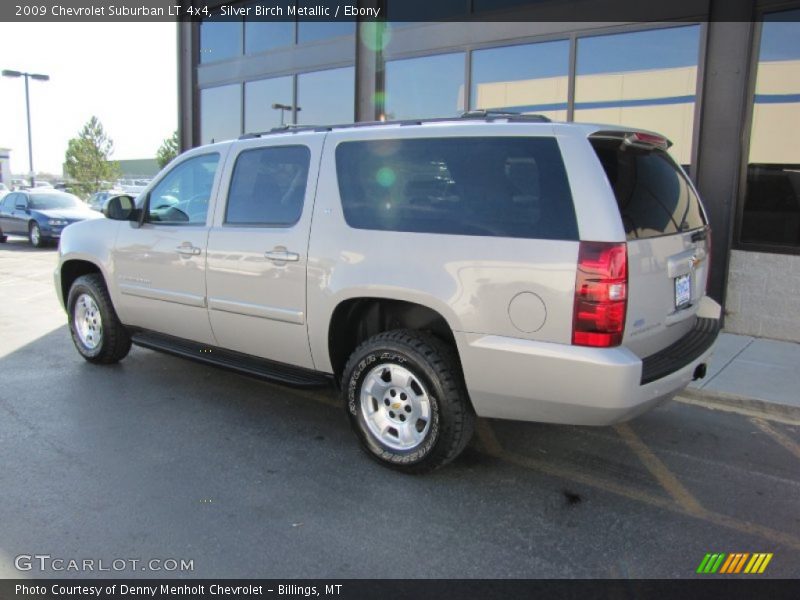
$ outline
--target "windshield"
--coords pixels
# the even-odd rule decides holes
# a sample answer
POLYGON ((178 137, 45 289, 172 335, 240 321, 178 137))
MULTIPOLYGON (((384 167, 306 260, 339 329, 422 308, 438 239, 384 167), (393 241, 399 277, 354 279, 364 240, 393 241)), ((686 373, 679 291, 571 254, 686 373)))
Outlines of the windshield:
POLYGON ((30 197, 30 208, 38 210, 58 209, 79 208, 84 206, 82 201, 75 196, 65 193, 50 193, 48 194, 32 194, 30 197))

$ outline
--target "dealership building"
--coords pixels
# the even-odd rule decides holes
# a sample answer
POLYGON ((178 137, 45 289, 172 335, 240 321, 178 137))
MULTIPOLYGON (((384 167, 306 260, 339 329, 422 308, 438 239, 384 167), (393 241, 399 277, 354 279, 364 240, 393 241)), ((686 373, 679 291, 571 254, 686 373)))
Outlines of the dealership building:
MULTIPOLYGON (((671 155, 686 168, 704 199, 714 231, 710 293, 724 304, 726 330, 738 333, 800 342, 800 3, 770 0, 723 0, 656 2, 644 21, 547 19, 552 2, 516 0, 364 0, 350 4, 381 9, 388 22, 215 20, 179 24, 180 128, 184 148, 267 130, 284 124, 317 125, 363 121, 449 117, 471 109, 503 110, 542 114, 554 120, 619 124, 659 131, 672 140, 671 155), (423 9, 431 22, 411 22, 423 9)), ((620 1, 584 0, 559 4, 593 9, 586 14, 618 16, 620 1)), ((281 1, 262 0, 241 5, 286 5, 281 1)))

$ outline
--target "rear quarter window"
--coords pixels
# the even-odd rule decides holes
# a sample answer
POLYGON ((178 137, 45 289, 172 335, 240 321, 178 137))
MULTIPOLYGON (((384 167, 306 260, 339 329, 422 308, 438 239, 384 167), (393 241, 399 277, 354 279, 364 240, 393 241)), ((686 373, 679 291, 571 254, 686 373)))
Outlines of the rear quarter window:
POLYGON ((703 227, 706 223, 697 197, 684 174, 665 151, 656 148, 650 149, 627 146, 619 139, 593 139, 591 142, 614 192, 628 241, 674 234, 703 227))
POLYGON ((349 226, 360 229, 463 235, 570 240, 578 239, 577 225, 567 177, 558 145, 554 138, 503 137, 459 137, 455 138, 423 138, 343 142, 336 148, 336 167, 344 215, 349 226))

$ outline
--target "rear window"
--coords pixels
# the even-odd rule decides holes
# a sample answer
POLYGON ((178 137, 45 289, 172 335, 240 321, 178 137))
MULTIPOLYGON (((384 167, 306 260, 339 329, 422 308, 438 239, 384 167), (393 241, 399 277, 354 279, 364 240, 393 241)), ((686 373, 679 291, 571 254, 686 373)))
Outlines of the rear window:
POLYGON ((673 234, 703 227, 705 223, 699 201, 685 177, 665 151, 658 149, 647 149, 625 146, 620 139, 593 139, 591 142, 614 191, 628 241, 673 234))
POLYGON ((499 137, 460 137, 456 138, 424 138, 342 142, 336 149, 337 174, 345 219, 350 226, 358 229, 463 235, 574 240, 578 238, 577 224, 565 169, 556 139, 550 138, 499 137))

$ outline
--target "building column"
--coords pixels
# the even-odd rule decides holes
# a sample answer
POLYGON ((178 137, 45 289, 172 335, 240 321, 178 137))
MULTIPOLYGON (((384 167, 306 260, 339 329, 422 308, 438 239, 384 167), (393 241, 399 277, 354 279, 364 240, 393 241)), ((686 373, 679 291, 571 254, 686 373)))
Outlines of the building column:
MULTIPOLYGON (((378 108, 375 98, 375 91, 382 88, 382 39, 383 23, 368 22, 359 20, 356 24, 355 41, 356 45, 355 64, 355 121, 375 121, 378 117, 377 112, 378 108)), ((359 0, 358 7, 381 8, 381 14, 385 14, 386 6, 384 0, 359 0)))
POLYGON ((699 123, 696 181, 708 213, 712 228, 712 258, 709 294, 724 306, 735 213, 739 189, 743 137, 747 110, 749 74, 754 25, 752 21, 754 10, 754 0, 713 0, 711 4, 701 96, 702 105, 699 123))
POLYGON ((194 50, 198 42, 197 37, 199 33, 199 24, 190 22, 177 22, 178 82, 178 127, 180 146, 181 151, 189 150, 200 142, 196 132, 195 121, 196 77, 194 57, 196 54, 194 50))

